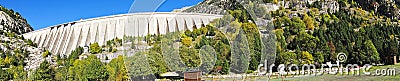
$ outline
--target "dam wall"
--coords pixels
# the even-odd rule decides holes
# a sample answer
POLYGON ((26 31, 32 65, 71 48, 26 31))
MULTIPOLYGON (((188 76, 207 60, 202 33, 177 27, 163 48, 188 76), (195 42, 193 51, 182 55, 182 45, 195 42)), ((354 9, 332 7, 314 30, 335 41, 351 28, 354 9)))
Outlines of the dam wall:
POLYGON ((77 21, 61 24, 30 32, 23 34, 24 38, 30 39, 37 44, 39 48, 43 48, 52 52, 53 53, 63 55, 69 55, 73 50, 79 46, 83 47, 95 42, 99 43, 100 46, 105 45, 107 40, 111 40, 114 38, 118 38, 122 39, 124 35, 129 36, 145 36, 149 34, 165 34, 169 32, 176 32, 180 31, 191 30, 191 31, 195 28, 200 28, 202 24, 206 25, 216 18, 221 18, 221 15, 190 13, 161 12, 153 12, 151 13, 135 13, 116 15, 95 18, 77 21))

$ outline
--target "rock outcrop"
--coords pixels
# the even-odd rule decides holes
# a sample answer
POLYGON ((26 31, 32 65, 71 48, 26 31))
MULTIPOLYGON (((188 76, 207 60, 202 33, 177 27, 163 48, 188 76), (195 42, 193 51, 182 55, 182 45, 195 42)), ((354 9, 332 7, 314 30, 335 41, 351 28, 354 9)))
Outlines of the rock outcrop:
POLYGON ((0 7, 0 55, 0 59, 4 59, 4 66, 0 67, 0 69, 7 69, 12 68, 11 65, 16 66, 24 66, 24 71, 29 71, 38 67, 40 63, 44 60, 42 55, 41 55, 43 51, 42 49, 37 48, 37 44, 33 43, 31 40, 23 38, 22 34, 25 33, 33 31, 33 29, 22 16, 18 13, 13 11, 14 10, 9 10, 1 6, 0 7), (8 59, 13 59, 13 61, 7 61, 5 60, 10 60, 8 59))
POLYGON ((28 32, 33 31, 33 28, 27 23, 26 19, 22 18, 22 16, 18 13, 14 12, 13 10, 9 10, 1 6, 0 7, 0 21, 1 27, 0 25, 0 30, 12 32, 14 32, 18 34, 22 34, 28 32))
POLYGON ((227 14, 227 10, 236 9, 238 8, 236 7, 242 7, 238 1, 239 0, 206 0, 190 8, 184 10, 183 12, 189 12, 200 13, 213 14, 217 14, 222 15, 227 14))

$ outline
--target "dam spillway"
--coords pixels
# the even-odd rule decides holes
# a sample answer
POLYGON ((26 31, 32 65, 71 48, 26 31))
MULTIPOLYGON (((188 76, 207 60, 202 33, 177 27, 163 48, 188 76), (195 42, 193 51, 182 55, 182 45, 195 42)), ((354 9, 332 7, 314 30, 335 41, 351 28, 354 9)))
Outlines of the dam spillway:
POLYGON ((29 39, 36 43, 39 48, 43 48, 48 50, 55 54, 66 55, 70 54, 74 49, 80 46, 88 46, 92 43, 97 42, 100 46, 105 45, 107 40, 111 40, 115 38, 123 38, 123 36, 145 36, 149 34, 164 34, 170 32, 175 32, 187 30, 191 30, 191 31, 195 28, 199 28, 203 25, 210 23, 214 19, 223 17, 220 15, 208 14, 190 13, 164 12, 151 12, 147 13, 133 13, 101 17, 70 22, 49 27, 34 31, 23 34, 23 38, 29 39))

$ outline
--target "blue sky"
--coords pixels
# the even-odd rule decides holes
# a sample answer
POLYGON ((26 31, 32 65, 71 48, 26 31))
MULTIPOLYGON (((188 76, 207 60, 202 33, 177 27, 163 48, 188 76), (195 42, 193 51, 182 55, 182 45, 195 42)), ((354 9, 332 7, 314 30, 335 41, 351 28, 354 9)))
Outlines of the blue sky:
POLYGON ((159 12, 169 12, 175 9, 187 6, 192 6, 204 0, 144 0, 87 0, 0 0, 0 5, 18 12, 25 18, 26 18, 29 24, 36 30, 50 26, 59 24, 78 20, 111 15, 120 14, 124 14, 129 12, 150 12, 154 11, 159 12), (132 5, 133 1, 136 3, 132 5))

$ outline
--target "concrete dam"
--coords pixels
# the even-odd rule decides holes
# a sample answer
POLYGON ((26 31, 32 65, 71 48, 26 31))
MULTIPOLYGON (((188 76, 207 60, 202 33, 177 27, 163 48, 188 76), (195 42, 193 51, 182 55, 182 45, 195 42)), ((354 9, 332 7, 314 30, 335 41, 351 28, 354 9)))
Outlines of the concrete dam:
POLYGON ((150 13, 133 13, 101 17, 70 22, 53 26, 30 32, 23 34, 23 37, 31 40, 38 45, 39 48, 43 48, 48 50, 56 54, 65 55, 69 55, 73 50, 79 46, 83 47, 85 46, 89 46, 90 43, 98 42, 100 46, 105 45, 107 40, 111 40, 115 38, 119 38, 122 39, 124 35, 127 36, 145 36, 149 34, 164 34, 170 32, 175 32, 187 30, 191 30, 191 31, 195 28, 200 28, 202 24, 206 25, 216 18, 221 18, 221 15, 206 14, 194 13, 186 13, 164 12, 152 12, 150 13))

